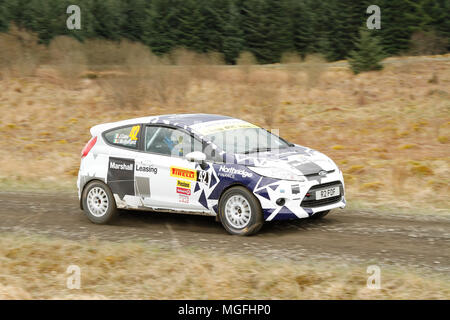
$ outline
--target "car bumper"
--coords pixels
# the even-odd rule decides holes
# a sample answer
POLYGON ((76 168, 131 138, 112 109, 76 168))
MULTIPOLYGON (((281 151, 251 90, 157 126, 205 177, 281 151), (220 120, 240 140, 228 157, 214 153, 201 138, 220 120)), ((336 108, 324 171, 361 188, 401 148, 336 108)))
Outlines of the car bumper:
POLYGON ((318 212, 326 211, 337 208, 344 208, 346 205, 344 180, 341 172, 336 169, 336 172, 329 174, 325 177, 310 177, 307 181, 301 182, 282 180, 264 187, 258 187, 254 192, 257 197, 260 201, 265 221, 279 220, 307 218, 318 212), (315 191, 327 188, 332 186, 339 186, 340 194, 331 198, 319 200, 315 200, 315 191), (280 198, 282 200, 277 202, 280 198))

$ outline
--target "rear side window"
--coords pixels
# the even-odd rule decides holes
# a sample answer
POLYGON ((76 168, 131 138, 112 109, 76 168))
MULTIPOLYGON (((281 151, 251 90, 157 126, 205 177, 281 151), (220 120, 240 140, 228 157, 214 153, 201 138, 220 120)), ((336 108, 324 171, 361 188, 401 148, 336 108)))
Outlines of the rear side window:
POLYGON ((109 131, 104 134, 105 139, 110 143, 114 145, 125 147, 133 149, 137 149, 139 137, 140 129, 141 125, 134 125, 125 127, 109 131))

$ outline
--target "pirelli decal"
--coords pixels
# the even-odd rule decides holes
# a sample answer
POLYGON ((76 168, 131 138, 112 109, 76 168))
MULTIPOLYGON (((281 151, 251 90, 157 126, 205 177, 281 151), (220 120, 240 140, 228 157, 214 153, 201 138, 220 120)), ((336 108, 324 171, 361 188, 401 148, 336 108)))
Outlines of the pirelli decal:
POLYGON ((171 167, 170 170, 170 175, 173 177, 185 179, 195 181, 197 180, 197 172, 198 171, 189 169, 176 167, 171 167))

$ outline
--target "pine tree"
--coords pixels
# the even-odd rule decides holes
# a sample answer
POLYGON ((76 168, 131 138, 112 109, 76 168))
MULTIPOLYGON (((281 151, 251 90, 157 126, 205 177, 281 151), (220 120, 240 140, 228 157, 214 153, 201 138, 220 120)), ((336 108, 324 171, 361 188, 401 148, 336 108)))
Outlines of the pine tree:
POLYGON ((244 37, 246 41, 247 50, 254 54, 257 59, 260 63, 270 63, 279 62, 283 52, 289 51, 293 49, 292 38, 292 30, 289 19, 287 2, 284 0, 248 0, 243 3, 243 9, 242 26, 244 33, 244 37))
POLYGON ((93 0, 91 6, 86 9, 90 11, 94 18, 92 22, 92 27, 97 37, 113 40, 119 40, 123 36, 121 28, 124 24, 125 17, 124 13, 125 9, 121 0, 93 0))
POLYGON ((380 6, 382 8, 381 19, 381 23, 380 36, 381 42, 387 54, 396 54, 400 52, 404 52, 408 50, 410 45, 410 40, 412 33, 420 24, 420 20, 415 14, 411 14, 415 12, 415 7, 414 2, 407 0, 383 0, 380 6))
POLYGON ((304 58, 308 53, 312 51, 312 46, 314 41, 313 26, 313 20, 314 16, 312 12, 308 8, 304 2, 300 1, 293 0, 291 1, 290 10, 291 15, 290 16, 292 32, 292 36, 293 46, 296 52, 297 52, 304 58))
POLYGON ((143 42, 151 48, 153 52, 160 55, 167 53, 177 46, 179 22, 177 17, 178 11, 177 7, 180 1, 176 0, 153 0, 149 9, 146 10, 147 17, 144 23, 144 27, 143 42))
POLYGON ((124 17, 121 28, 122 29, 120 33, 125 37, 131 40, 136 41, 142 41, 142 39, 144 32, 146 16, 146 11, 148 8, 150 3, 145 0, 122 0, 123 2, 124 12, 123 10, 124 17))
POLYGON ((292 31, 291 21, 289 18, 289 2, 285 0, 266 0, 266 4, 268 8, 267 17, 267 21, 269 29, 269 32, 267 36, 267 47, 270 52, 270 56, 267 62, 272 63, 279 62, 283 53, 293 50, 292 31))
POLYGON ((368 1, 340 0, 333 0, 328 2, 329 6, 329 14, 331 22, 329 36, 330 47, 326 55, 329 60, 338 60, 345 59, 349 52, 354 49, 354 44, 359 35, 358 32, 359 28, 364 25, 367 18, 366 11, 368 5, 368 1))
POLYGON ((252 53, 260 63, 270 63, 272 59, 270 50, 267 45, 268 41, 269 28, 267 14, 270 9, 266 4, 265 0, 248 0, 243 2, 242 7, 242 23, 241 27, 243 31, 246 44, 245 50, 252 53))
POLYGON ((9 14, 7 10, 6 4, 4 2, 0 2, 0 32, 4 32, 8 29, 9 21, 9 14))
POLYGON ((441 37, 443 41, 447 41, 447 50, 450 50, 450 2, 447 0, 421 0, 421 6, 424 13, 429 17, 428 21, 428 25, 425 27, 425 31, 431 32, 435 32, 437 36, 441 37))
POLYGON ((23 16, 25 20, 22 27, 37 32, 39 38, 42 43, 48 44, 55 36, 68 34, 75 37, 79 36, 79 32, 75 30, 68 31, 66 24, 67 16, 66 9, 70 4, 70 0, 49 0, 43 2, 39 0, 31 0, 23 11, 23 16))
POLYGON ((240 53, 243 49, 245 45, 244 35, 240 27, 240 14, 236 6, 230 1, 228 5, 226 17, 223 20, 222 47, 220 51, 224 53, 225 60, 227 63, 234 64, 240 53))
POLYGON ((355 45, 356 49, 351 52, 348 60, 352 70, 356 74, 367 71, 377 70, 381 70, 383 66, 380 62, 385 58, 385 54, 378 38, 372 35, 371 32, 364 28, 361 28, 360 32, 360 36, 358 41, 355 45))
POLYGON ((324 1, 307 0, 306 2, 307 10, 310 12, 314 12, 311 27, 312 28, 313 40, 310 45, 310 52, 314 53, 318 53, 329 59, 331 59, 329 56, 332 51, 331 39, 334 26, 334 22, 330 19, 332 16, 332 9, 329 3, 324 1))
POLYGON ((206 51, 211 51, 222 52, 223 32, 225 22, 226 24, 227 7, 229 3, 229 0, 216 1, 204 0, 199 0, 199 10, 201 17, 201 25, 198 29, 198 35, 206 51))
POLYGON ((177 18, 179 20, 179 24, 176 41, 178 45, 199 52, 207 52, 207 46, 203 43, 201 35, 203 30, 205 30, 204 25, 204 20, 202 14, 201 16, 199 1, 193 0, 185 0, 180 3, 178 9, 179 7, 177 18))

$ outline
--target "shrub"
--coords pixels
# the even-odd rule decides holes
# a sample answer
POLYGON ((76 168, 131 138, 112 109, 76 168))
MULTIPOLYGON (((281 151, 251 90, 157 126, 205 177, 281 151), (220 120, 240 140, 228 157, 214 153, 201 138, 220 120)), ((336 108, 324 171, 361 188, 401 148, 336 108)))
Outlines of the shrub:
POLYGON ((385 57, 382 46, 380 44, 379 39, 371 35, 369 31, 365 30, 360 30, 360 37, 356 45, 356 49, 350 52, 349 63, 353 72, 356 74, 367 71, 380 70, 383 68, 382 64, 380 63, 385 57))
POLYGON ((65 86, 70 88, 77 84, 81 74, 86 70, 86 60, 82 44, 73 38, 66 36, 58 36, 53 39, 50 44, 49 49, 52 64, 58 73, 65 86))
POLYGON ((21 77, 33 76, 38 68, 42 51, 42 47, 38 43, 38 36, 34 33, 29 32, 19 28, 14 25, 11 25, 9 32, 0 34, 0 69, 3 75, 21 77))
POLYGON ((433 55, 447 53, 448 39, 438 36, 435 31, 417 31, 412 35, 410 45, 411 48, 409 53, 412 55, 433 55))

